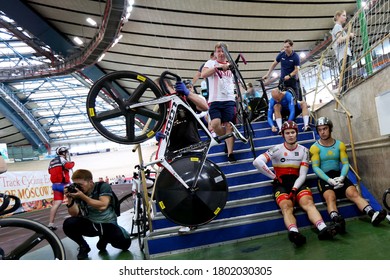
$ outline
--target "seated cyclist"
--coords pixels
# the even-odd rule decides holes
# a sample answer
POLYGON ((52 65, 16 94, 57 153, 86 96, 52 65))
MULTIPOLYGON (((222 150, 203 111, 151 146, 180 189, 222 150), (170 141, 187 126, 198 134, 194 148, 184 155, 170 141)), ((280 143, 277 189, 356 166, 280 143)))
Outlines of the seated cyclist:
POLYGON ((298 115, 302 113, 304 124, 303 131, 307 131, 311 130, 309 124, 309 114, 308 107, 305 101, 295 101, 293 95, 290 91, 283 91, 278 88, 272 89, 272 96, 269 101, 268 114, 268 122, 273 132, 281 134, 282 119, 286 118, 287 120, 291 121, 295 119, 298 115), (277 127, 275 125, 273 119, 273 115, 275 115, 275 120, 277 127))
POLYGON ((252 83, 248 83, 247 86, 247 91, 243 94, 244 106, 248 105, 250 101, 254 99, 255 98, 261 98, 261 94, 257 91, 254 88, 252 83))
POLYGON ((298 127, 296 123, 292 121, 288 121, 283 124, 281 131, 285 142, 277 145, 271 148, 266 152, 257 157, 253 163, 257 170, 266 176, 273 180, 273 190, 274 198, 282 213, 285 225, 288 230, 288 239, 298 247, 306 243, 306 237, 299 232, 296 219, 294 215, 294 205, 295 201, 307 214, 309 219, 318 229, 318 238, 321 240, 332 239, 336 232, 335 226, 327 226, 324 222, 321 215, 315 206, 310 188, 305 183, 306 178, 309 167, 309 152, 307 148, 297 143, 298 127), (271 171, 267 165, 270 160, 274 168, 274 172, 271 171))
POLYGON ((369 202, 363 198, 354 185, 347 177, 349 169, 349 161, 345 145, 342 141, 334 139, 332 136, 333 123, 328 117, 320 117, 316 122, 316 129, 320 139, 310 147, 310 151, 313 170, 319 178, 318 185, 318 190, 326 202, 329 215, 332 220, 338 227, 339 233, 345 233, 345 221, 343 217, 338 211, 336 199, 346 198, 356 204, 360 211, 368 215, 371 219, 371 223, 376 226, 386 218, 387 211, 383 209, 379 211, 375 211, 369 202))

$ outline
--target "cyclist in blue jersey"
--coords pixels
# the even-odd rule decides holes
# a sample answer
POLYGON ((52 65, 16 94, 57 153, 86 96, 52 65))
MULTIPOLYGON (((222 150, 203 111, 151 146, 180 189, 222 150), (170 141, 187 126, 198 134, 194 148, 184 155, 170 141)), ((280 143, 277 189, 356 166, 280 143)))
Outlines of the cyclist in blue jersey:
POLYGON ((336 140, 331 136, 333 125, 332 121, 326 117, 320 117, 316 122, 316 129, 319 135, 320 139, 311 146, 310 151, 313 170, 319 178, 318 187, 319 191, 325 200, 327 205, 327 210, 333 222, 337 225, 340 233, 345 233, 345 221, 338 211, 335 199, 346 198, 355 203, 359 210, 367 214, 371 219, 371 223, 375 226, 385 219, 387 212, 383 209, 379 211, 375 211, 369 203, 360 195, 355 186, 347 177, 349 167, 349 163, 345 145, 342 141, 336 140))
POLYGON ((283 91, 278 88, 272 89, 272 96, 269 101, 268 114, 267 120, 273 132, 277 132, 281 133, 282 120, 286 117, 286 120, 293 121, 298 115, 302 113, 304 124, 303 131, 307 131, 311 130, 309 124, 309 114, 308 107, 305 101, 295 101, 293 95, 288 91, 283 91), (273 119, 273 115, 275 115, 276 127, 273 119))

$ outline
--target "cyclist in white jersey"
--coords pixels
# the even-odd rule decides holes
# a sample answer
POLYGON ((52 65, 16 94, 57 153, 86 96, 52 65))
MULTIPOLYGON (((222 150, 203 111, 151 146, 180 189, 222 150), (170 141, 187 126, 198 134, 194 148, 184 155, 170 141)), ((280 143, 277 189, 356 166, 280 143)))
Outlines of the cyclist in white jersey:
POLYGON ((299 232, 294 214, 293 214, 295 202, 306 212, 310 221, 315 225, 318 230, 318 239, 323 240, 332 239, 337 232, 335 226, 327 226, 324 222, 321 215, 315 206, 310 188, 305 183, 306 178, 309 167, 309 152, 307 148, 297 143, 298 125, 292 121, 286 121, 282 126, 281 132, 285 140, 283 144, 276 145, 255 159, 253 163, 257 170, 266 176, 273 180, 273 192, 275 201, 281 209, 285 225, 288 230, 288 239, 298 247, 306 243, 306 237, 299 232), (271 161, 275 171, 273 173, 266 164, 271 161))
MULTIPOLYGON (((211 121, 210 125, 214 131, 218 136, 221 136, 232 132, 232 128, 229 122, 235 123, 236 104, 234 91, 235 89, 233 74, 230 70, 229 65, 226 61, 226 58, 221 46, 222 43, 217 43, 215 47, 215 54, 218 60, 208 60, 203 67, 201 74, 202 78, 208 78, 209 94, 208 101, 210 105, 209 109, 209 113, 211 121)), ((227 148, 228 161, 232 162, 236 161, 233 154, 234 144, 234 138, 232 137, 225 140, 227 148)))

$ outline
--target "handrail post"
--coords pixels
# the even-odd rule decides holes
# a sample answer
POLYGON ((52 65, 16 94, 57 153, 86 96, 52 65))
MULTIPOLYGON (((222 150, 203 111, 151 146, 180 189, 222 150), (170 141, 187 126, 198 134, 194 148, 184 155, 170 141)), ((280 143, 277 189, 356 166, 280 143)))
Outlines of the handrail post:
POLYGON ((348 114, 346 114, 347 118, 347 122, 350 139, 351 151, 352 155, 353 167, 354 173, 356 174, 357 182, 357 189, 359 193, 361 193, 360 186, 360 178, 358 169, 356 153, 355 148, 354 140, 352 130, 351 120, 351 116, 348 114))

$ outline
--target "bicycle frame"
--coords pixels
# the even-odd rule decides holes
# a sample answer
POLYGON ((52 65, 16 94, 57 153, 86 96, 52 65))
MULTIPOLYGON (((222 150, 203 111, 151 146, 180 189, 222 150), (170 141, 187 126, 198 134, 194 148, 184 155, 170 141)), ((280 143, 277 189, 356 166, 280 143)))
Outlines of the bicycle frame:
POLYGON ((159 147, 156 156, 156 160, 143 166, 145 167, 156 163, 165 168, 186 188, 194 192, 197 180, 197 179, 194 182, 193 186, 189 186, 173 168, 165 158, 173 125, 179 106, 183 106, 196 120, 208 137, 209 140, 198 143, 179 150, 178 154, 191 151, 197 148, 203 149, 202 154, 203 155, 201 159, 202 163, 200 168, 197 172, 195 178, 198 178, 199 175, 202 170, 202 166, 211 147, 219 144, 221 140, 222 140, 233 135, 226 135, 215 139, 211 134, 208 129, 198 117, 189 105, 184 102, 181 98, 176 95, 169 95, 153 100, 135 104, 130 106, 130 109, 150 105, 155 105, 167 102, 170 102, 167 120, 164 125, 162 131, 165 137, 159 141, 159 147))

